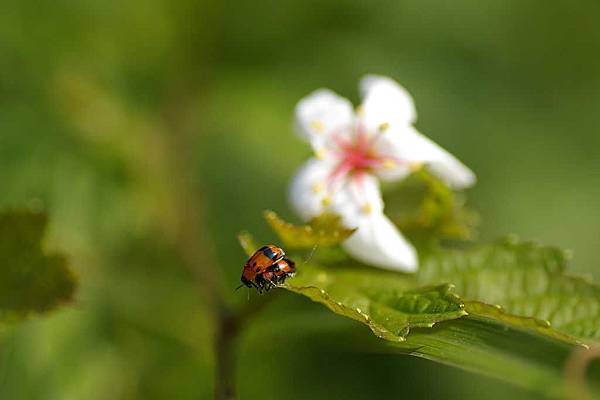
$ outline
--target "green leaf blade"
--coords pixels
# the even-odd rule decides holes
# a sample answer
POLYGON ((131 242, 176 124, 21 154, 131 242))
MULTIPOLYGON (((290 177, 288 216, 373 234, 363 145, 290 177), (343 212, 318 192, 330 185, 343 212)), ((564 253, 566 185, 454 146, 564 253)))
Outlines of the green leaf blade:
POLYGON ((450 282, 456 285, 456 292, 466 301, 474 301, 501 306, 507 313, 518 316, 530 317, 549 322, 553 328, 565 334, 589 341, 600 341, 600 286, 584 278, 567 274, 566 269, 569 258, 567 253, 556 248, 543 246, 533 243, 506 239, 491 244, 474 246, 464 250, 450 249, 437 250, 424 257, 417 278, 420 284, 434 284, 444 282, 450 282))
MULTIPOLYGON (((288 280, 284 287, 322 304, 337 314, 354 319, 368 326, 376 336, 388 340, 382 344, 402 352, 429 359, 500 379, 551 397, 562 398, 568 390, 563 377, 565 363, 573 352, 600 340, 600 287, 587 279, 566 273, 570 254, 557 248, 508 238, 493 243, 477 245, 454 242, 455 247, 442 247, 437 240, 425 240, 419 252, 421 257, 419 272, 410 275, 370 268, 350 259, 335 247, 318 251, 312 263, 298 265, 298 277, 288 280)), ((591 372, 592 379, 600 380, 598 369, 591 372)), ((590 391, 600 394, 600 388, 592 385, 590 391)))
MULTIPOLYGON (((550 398, 563 399, 569 388, 564 379, 564 366, 576 347, 569 343, 552 337, 544 336, 530 330, 506 324, 493 319, 470 315, 462 318, 445 322, 428 329, 414 329, 403 343, 391 343, 387 345, 400 352, 442 363, 501 380, 544 395, 550 398)), ((589 393, 600 394, 600 375, 597 369, 589 372, 589 393)))
POLYGON ((466 314, 463 304, 457 296, 453 294, 451 285, 443 285, 415 289, 411 278, 389 272, 355 268, 330 270, 313 264, 306 264, 299 273, 297 277, 289 280, 285 288, 308 297, 312 300, 323 304, 335 312, 366 324, 377 336, 392 341, 403 341, 412 327, 430 327, 439 322, 462 317, 466 314))
MULTIPOLYGON (((553 398, 564 398, 567 389, 563 376, 565 362, 575 350, 581 347, 573 338, 556 331, 545 320, 508 314, 501 308, 478 302, 462 302, 449 284, 414 288, 419 284, 413 276, 359 267, 326 267, 311 263, 304 266, 295 278, 288 280, 285 288, 324 305, 337 314, 350 318, 368 326, 375 335, 386 340, 381 346, 398 352, 432 360, 502 380, 553 398)), ((592 381, 600 378, 596 370, 590 374, 592 381)), ((600 388, 591 384, 591 393, 600 393, 600 388)))

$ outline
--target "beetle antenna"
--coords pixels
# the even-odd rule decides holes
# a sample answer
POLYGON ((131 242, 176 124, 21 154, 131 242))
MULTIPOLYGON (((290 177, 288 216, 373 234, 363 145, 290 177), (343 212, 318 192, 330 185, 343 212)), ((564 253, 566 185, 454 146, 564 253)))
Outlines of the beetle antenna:
POLYGON ((312 258, 318 246, 318 243, 314 245, 311 251, 307 257, 303 262, 301 265, 302 266, 309 262, 312 258))
POLYGON ((236 291, 240 289, 242 287, 246 285, 242 284, 240 285, 233 290, 236 291))

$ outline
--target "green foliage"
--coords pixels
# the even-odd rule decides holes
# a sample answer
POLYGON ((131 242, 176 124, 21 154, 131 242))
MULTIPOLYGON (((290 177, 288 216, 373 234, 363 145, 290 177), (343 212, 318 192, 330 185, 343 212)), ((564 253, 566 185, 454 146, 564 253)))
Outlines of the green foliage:
POLYGON ((394 190, 387 194, 388 201, 387 206, 387 212, 394 217, 401 231, 411 234, 424 234, 438 238, 449 239, 472 239, 476 234, 475 230, 479 221, 479 217, 477 213, 465 207, 465 198, 460 194, 454 192, 442 181, 424 169, 420 169, 408 177, 394 190))
POLYGON ((393 341, 403 341, 412 327, 430 327, 438 322, 466 315, 463 304, 457 296, 453 294, 450 285, 443 285, 414 289, 412 282, 401 275, 383 271, 374 271, 366 268, 332 269, 312 264, 303 266, 297 277, 290 280, 285 287, 290 290, 303 295, 326 306, 334 312, 364 323, 370 327, 374 334, 382 338, 393 341))
MULTIPOLYGON (((454 288, 454 282, 458 282, 456 287, 477 278, 476 274, 462 276, 458 275, 444 283, 438 278, 427 282, 420 272, 413 276, 356 265, 348 267, 310 263, 302 267, 294 279, 290 279, 285 287, 325 305, 335 312, 366 323, 379 337, 394 341, 402 341, 409 333, 409 327, 432 327, 435 323, 468 315, 493 320, 497 323, 503 324, 574 344, 597 339, 595 330, 587 331, 586 335, 576 334, 568 329, 559 329, 566 326, 579 332, 584 331, 577 328, 579 323, 585 327, 594 324, 598 316, 591 308, 600 306, 600 299, 587 296, 597 296, 598 287, 591 283, 565 275, 549 276, 545 278, 555 286, 560 286, 560 280, 576 280, 582 295, 572 292, 564 309, 556 313, 564 316, 573 315, 571 323, 556 327, 543 317, 539 310, 532 309, 529 313, 517 313, 512 309, 486 303, 481 299, 465 297, 461 291, 454 288), (570 303, 586 303, 591 310, 569 308, 570 303), (398 325, 400 329, 388 329, 398 325), (412 314, 411 318, 406 318, 406 314, 412 314), (416 308, 405 307, 410 304, 416 308)), ((530 298, 547 304, 558 304, 566 294, 549 291, 542 294, 523 289, 518 293, 513 293, 513 298, 506 294, 507 303, 515 305, 528 304, 530 298)), ((507 274, 517 275, 507 267, 507 274)), ((439 255, 431 255, 432 259, 438 259, 439 255)), ((466 260, 473 265, 474 259, 466 260)), ((493 285, 493 281, 487 283, 493 285)))
MULTIPOLYGON (((363 323, 377 336, 394 343, 393 347, 405 352, 498 378, 553 397, 565 395, 561 367, 570 353, 584 342, 590 343, 600 339, 600 287, 589 280, 566 273, 568 254, 562 250, 508 238, 487 244, 477 245, 463 243, 460 247, 449 248, 432 241, 420 251, 420 271, 410 275, 370 268, 347 258, 335 259, 317 256, 315 260, 299 267, 297 276, 286 283, 285 288, 322 304, 335 313, 363 323)), ((303 232, 303 227, 292 226, 276 217, 277 225, 275 231, 286 245, 292 245, 297 232, 303 232)), ((240 241, 247 251, 256 247, 248 233, 240 235, 240 241)), ((440 209, 421 207, 419 212, 436 214, 440 209)), ((445 207, 446 212, 456 207, 445 207)))
MULTIPOLYGON (((215 251, 228 289, 239 282, 240 254, 233 250, 232 236, 241 228, 260 225, 256 210, 285 208, 285 193, 290 177, 309 151, 289 132, 292 107, 302 96, 323 85, 356 98, 356 79, 368 70, 398 78, 416 98, 420 129, 462 159, 480 175, 476 201, 484 207, 488 232, 519 231, 576 249, 579 270, 597 274, 597 197, 600 178, 596 145, 600 98, 593 89, 600 84, 600 38, 596 26, 600 13, 596 2, 513 1, 509 2, 361 2, 151 1, 111 2, 92 0, 83 2, 29 1, 4 2, 0 19, 2 58, 0 62, 0 176, 3 204, 23 204, 35 196, 53 207, 53 231, 60 246, 78 255, 77 264, 86 265, 91 279, 81 290, 82 309, 20 329, 10 346, 2 347, 2 397, 10 400, 61 398, 196 399, 210 397, 214 358, 210 350, 214 329, 197 303, 197 288, 181 266, 182 255, 170 248, 180 206, 171 201, 181 180, 195 183, 209 209, 199 228, 215 251), (195 160, 175 175, 164 174, 162 150, 178 125, 188 131, 187 150, 195 160)), ((305 335, 304 327, 319 331, 312 344, 325 342, 324 328, 313 320, 322 308, 287 296, 260 321, 271 323, 265 334, 239 344, 242 364, 238 376, 243 399, 392 398, 475 398, 514 399, 515 390, 478 377, 411 360, 347 352, 342 362, 322 363, 322 348, 290 346, 284 340, 305 335), (287 371, 292 364, 298 372, 283 385, 257 385, 264 376, 287 371)), ((532 348, 547 353, 547 362, 535 364, 540 376, 563 359, 536 337, 505 335, 506 324, 477 323, 468 317, 412 330, 406 341, 425 352, 435 348, 464 366, 468 351, 479 354, 477 370, 488 370, 491 363, 514 373, 514 379, 531 379, 516 362, 530 356, 532 348), (507 356, 504 360, 491 351, 501 342, 507 356)), ((244 294, 227 290, 229 297, 247 303, 244 294)), ((178 164, 185 155, 175 152, 165 158, 178 164)), ((332 315, 323 325, 343 319, 332 315)), ((323 247, 314 256, 322 261, 323 247)))
MULTIPOLYGON (((445 287, 454 286, 456 293, 462 300, 460 313, 452 317, 470 314, 495 319, 504 323, 535 330, 539 333, 572 342, 600 340, 600 287, 589 280, 565 273, 568 253, 553 247, 546 247, 531 243, 524 243, 508 238, 484 245, 464 245, 459 248, 448 248, 437 244, 421 251, 420 270, 414 275, 399 274, 365 267, 344 257, 336 259, 321 257, 319 262, 303 266, 295 280, 290 281, 289 288, 326 305, 336 312, 349 309, 351 314, 343 313, 356 319, 356 308, 360 309, 359 315, 375 306, 373 300, 388 296, 386 291, 391 290, 398 296, 403 296, 401 292, 426 286, 445 287), (339 298, 346 300, 344 308, 340 310, 339 298)), ((296 237, 305 245, 304 227, 292 226, 268 211, 267 222, 276 221, 276 232, 286 246, 292 245, 296 237)), ((369 323, 370 327, 380 336, 394 339, 405 336, 405 332, 398 330, 391 336, 369 323)), ((240 235, 240 241, 248 251, 256 247, 248 233, 240 235)), ((442 315, 440 320, 449 319, 448 315, 442 315)), ((324 244, 318 251, 327 251, 324 244)), ((432 324, 439 321, 434 318, 432 324)))
POLYGON ((76 286, 76 279, 74 273, 69 267, 65 255, 43 251, 42 241, 47 223, 46 214, 29 211, 12 211, 0 213, 0 320, 11 320, 23 317, 33 312, 45 312, 72 300, 76 286))
POLYGON ((342 226, 340 217, 334 214, 324 214, 313 219, 303 226, 295 226, 283 220, 273 211, 267 211, 263 214, 267 222, 282 241, 285 247, 292 249, 296 249, 311 248, 316 245, 323 246, 332 246, 340 243, 351 235, 356 230, 346 228, 342 226))
MULTIPOLYGON (((414 329, 407 337, 406 342, 390 344, 392 348, 404 353, 428 359, 468 370, 474 373, 493 377, 523 388, 557 399, 564 399, 567 392, 572 390, 564 380, 565 363, 578 347, 567 341, 557 339, 551 336, 543 335, 519 325, 510 324, 500 320, 472 315, 438 324, 429 329, 414 329)), ((600 396, 600 369, 592 368, 588 373, 588 385, 590 393, 600 396)))
MULTIPOLYGON (((573 276, 566 273, 568 254, 558 248, 541 246, 530 242, 521 242, 511 239, 505 239, 490 244, 473 246, 466 249, 448 249, 440 248, 423 257, 420 269, 416 276, 418 284, 433 284, 450 282, 456 286, 457 293, 467 301, 478 301, 500 306, 510 314, 537 318, 541 320, 538 326, 549 325, 561 332, 586 340, 600 340, 600 286, 583 277, 573 276)), ((472 307, 472 311, 479 314, 484 310, 480 307, 472 307)), ((491 317, 496 318, 499 314, 493 311, 491 317)))

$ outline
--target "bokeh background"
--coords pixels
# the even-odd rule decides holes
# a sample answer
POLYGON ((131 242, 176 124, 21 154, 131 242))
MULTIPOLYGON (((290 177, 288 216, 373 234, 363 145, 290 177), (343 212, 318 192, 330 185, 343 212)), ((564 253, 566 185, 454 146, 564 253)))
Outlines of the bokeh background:
MULTIPOLYGON (((300 98, 318 87, 329 87, 357 102, 357 80, 365 73, 380 73, 397 79, 413 93, 419 115, 418 128, 458 156, 478 173, 479 184, 469 191, 470 203, 483 216, 480 237, 484 240, 510 233, 575 250, 572 270, 600 277, 596 254, 600 230, 600 27, 600 3, 595 1, 489 0, 453 2, 437 0, 390 1, 244 0, 201 1, 133 0, 123 2, 8 0, 0 4, 0 205, 42 208, 52 214, 47 246, 67 251, 82 283, 75 305, 0 332, 0 399, 196 399, 212 397, 214 355, 210 347, 212 328, 198 271, 206 264, 219 266, 231 304, 247 302, 245 292, 234 292, 245 257, 236 242, 235 233, 247 228, 266 241, 272 238, 260 215, 268 207, 290 218, 285 191, 292 173, 311 152, 291 134, 292 108, 300 98)), ((356 343, 373 343, 366 327, 333 315, 312 302, 283 292, 240 338, 238 386, 241 399, 373 399, 377 398, 526 399, 538 397, 503 383, 414 358, 375 353, 356 343), (352 340, 343 339, 347 331, 357 332, 352 340)))

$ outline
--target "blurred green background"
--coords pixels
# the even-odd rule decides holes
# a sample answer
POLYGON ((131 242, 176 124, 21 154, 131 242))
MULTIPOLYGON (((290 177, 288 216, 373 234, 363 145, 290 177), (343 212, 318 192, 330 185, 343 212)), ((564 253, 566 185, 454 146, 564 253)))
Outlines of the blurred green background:
MULTIPOLYGON (((223 272, 230 303, 244 304, 247 294, 234 291, 245 258, 234 235, 247 228, 266 241, 273 238, 260 217, 262 209, 273 208, 289 218, 285 194, 290 176, 311 151, 291 134, 292 109, 299 99, 318 87, 329 87, 357 102, 357 80, 365 73, 382 73, 400 81, 414 96, 419 114, 418 128, 459 157, 477 172, 480 183, 470 191, 470 203, 482 214, 481 239, 512 233, 575 250, 574 271, 600 276, 595 253, 600 235, 600 134, 600 5, 597 1, 485 0, 454 2, 435 0, 389 1, 156 1, 7 1, 0 3, 0 205, 45 208, 52 216, 47 246, 68 251, 82 282, 75 305, 0 332, 0 399, 196 399, 212 397, 214 355, 210 347, 212 331, 198 270, 210 263, 223 272)), ((322 306, 283 292, 240 339, 238 386, 240 399, 372 399, 376 398, 461 399, 538 398, 529 393, 485 378, 413 358, 366 352, 374 340, 365 327, 328 313, 322 306), (349 340, 341 333, 350 330, 357 336, 349 340)))

